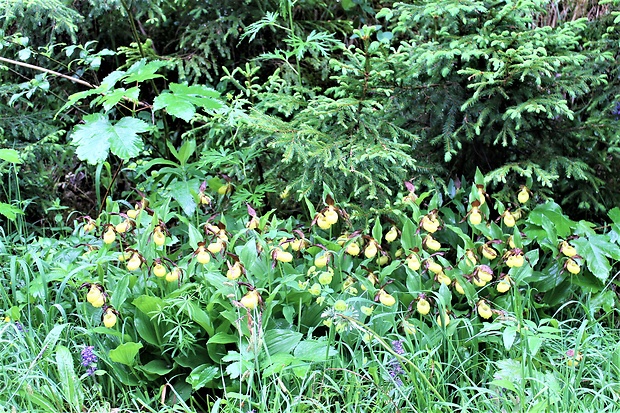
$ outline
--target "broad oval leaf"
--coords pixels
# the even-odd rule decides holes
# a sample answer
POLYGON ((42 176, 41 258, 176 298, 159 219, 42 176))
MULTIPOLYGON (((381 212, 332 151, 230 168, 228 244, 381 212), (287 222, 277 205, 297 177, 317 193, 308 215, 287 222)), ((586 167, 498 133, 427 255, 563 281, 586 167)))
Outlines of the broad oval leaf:
POLYGON ((22 163, 22 162, 19 156, 19 153, 15 150, 13 149, 3 148, 1 149, 0 150, 0 160, 5 161, 11 163, 18 163, 16 164, 22 163))
POLYGON ((158 297, 142 295, 133 300, 132 304, 138 308, 139 310, 148 315, 151 315, 152 312, 160 312, 165 305, 165 301, 158 297))
POLYGON ((221 377, 220 370, 218 367, 212 365, 206 364, 202 364, 194 369, 186 379, 186 382, 192 386, 193 390, 197 390, 204 387, 212 381, 221 377))
POLYGON ((297 345, 294 351, 294 356, 298 359, 304 361, 309 361, 320 362, 325 361, 329 358, 337 354, 337 351, 332 347, 329 344, 326 340, 319 340, 309 339, 301 342, 297 345))
POLYGON ((159 375, 164 375, 169 373, 173 369, 174 365, 168 365, 165 361, 161 360, 153 360, 145 365, 139 367, 139 369, 147 373, 159 375))
POLYGON ((264 338, 269 354, 274 355, 280 353, 291 353, 301 340, 303 336, 303 333, 280 329, 275 329, 265 332, 264 338))
POLYGON ((134 319, 134 325, 138 334, 140 338, 148 343, 160 347, 161 343, 157 336, 154 325, 150 318, 142 312, 136 312, 134 319))
POLYGON ((109 351, 109 356, 112 361, 120 363, 129 366, 133 366, 136 362, 136 357, 139 351, 143 347, 142 343, 129 342, 120 345, 115 349, 109 351))

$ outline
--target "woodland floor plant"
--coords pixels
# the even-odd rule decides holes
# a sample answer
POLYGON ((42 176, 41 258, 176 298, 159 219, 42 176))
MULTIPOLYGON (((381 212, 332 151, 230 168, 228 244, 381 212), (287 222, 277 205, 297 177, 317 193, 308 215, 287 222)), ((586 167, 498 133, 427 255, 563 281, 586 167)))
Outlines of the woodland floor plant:
MULTIPOLYGON (((472 180, 477 166, 493 181, 488 190, 499 193, 531 178, 529 186, 542 195, 555 195, 569 213, 600 221, 617 202, 616 195, 618 72, 618 0, 572 4, 545 1, 461 2, 448 0, 386 4, 344 0, 328 7, 316 2, 256 2, 237 8, 215 1, 200 5, 190 0, 166 1, 81 2, 75 9, 55 1, 53 5, 40 1, 11 3, 2 13, 2 88, 4 118, 0 119, 2 145, 25 151, 22 184, 25 199, 35 199, 34 188, 54 185, 59 200, 95 214, 110 189, 119 198, 133 177, 130 159, 173 159, 168 144, 177 147, 193 137, 207 167, 220 157, 217 171, 249 194, 259 192, 271 207, 278 207, 278 194, 301 201, 305 195, 318 203, 322 189, 316 178, 321 176, 335 192, 351 194, 344 202, 365 207, 390 201, 405 180, 434 190, 460 175, 472 180), (92 151, 74 132, 117 126, 132 137, 133 148, 111 148, 120 157, 101 160, 106 150, 92 151), (68 141, 76 142, 81 160, 87 159, 86 153, 97 153, 98 169, 76 164, 69 154, 56 165, 49 158, 68 141), (203 107, 206 90, 217 90, 224 110, 214 112, 212 102, 203 107), (55 22, 41 32, 36 15, 55 22), (171 27, 184 27, 170 39, 171 27)), ((25 213, 47 220, 46 207, 56 208, 54 198, 30 203, 25 213)))
POLYGON ((252 207, 244 206, 245 218, 225 207, 229 192, 219 194, 203 185, 194 197, 198 207, 189 215, 176 200, 152 194, 132 204, 110 200, 100 216, 80 218, 72 235, 64 240, 42 239, 31 242, 21 257, 3 254, 2 341, 14 343, 1 353, 6 376, 25 371, 20 380, 10 380, 5 403, 16 408, 82 410, 91 404, 128 403, 128 397, 155 408, 154 398, 179 409, 236 411, 284 409, 293 412, 338 406, 347 411, 449 410, 512 411, 577 411, 587 405, 616 403, 620 357, 615 340, 613 266, 620 258, 620 210, 610 210, 610 225, 598 229, 586 221, 571 221, 554 202, 536 203, 537 195, 523 187, 509 206, 487 195, 482 174, 470 188, 452 184, 447 194, 404 192, 389 212, 372 220, 341 208, 326 186, 323 205, 306 204, 312 220, 279 219, 274 211, 259 215, 252 207), (41 397, 29 397, 31 388, 41 392, 41 397))
POLYGON ((617 294, 620 254, 620 210, 617 205, 618 33, 620 3, 616 0, 591 2, 589 14, 583 2, 448 0, 389 3, 347 0, 326 5, 318 1, 198 2, 193 0, 85 2, 0 2, 0 178, 0 379, 7 386, 0 394, 0 413, 16 411, 349 412, 571 412, 614 411, 620 396, 620 356, 617 294))

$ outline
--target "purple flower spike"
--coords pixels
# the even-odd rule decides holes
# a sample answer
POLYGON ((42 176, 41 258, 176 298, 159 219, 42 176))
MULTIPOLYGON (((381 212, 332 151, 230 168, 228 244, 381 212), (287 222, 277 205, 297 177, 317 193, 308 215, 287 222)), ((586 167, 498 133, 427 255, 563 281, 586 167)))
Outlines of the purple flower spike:
POLYGON ((396 341, 392 341, 392 348, 397 354, 401 355, 405 353, 405 351, 403 347, 403 341, 401 340, 394 340, 396 341))
POLYGON ((86 346, 81 352, 81 365, 88 368, 86 372, 88 376, 92 375, 97 370, 96 363, 98 362, 98 358, 93 352, 94 346, 86 346))

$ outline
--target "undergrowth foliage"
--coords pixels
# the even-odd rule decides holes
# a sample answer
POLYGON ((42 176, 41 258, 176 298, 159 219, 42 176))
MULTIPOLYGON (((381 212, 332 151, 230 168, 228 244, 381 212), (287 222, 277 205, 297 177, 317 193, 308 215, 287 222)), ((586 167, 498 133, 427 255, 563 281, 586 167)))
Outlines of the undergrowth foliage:
MULTIPOLYGON (((577 340, 570 348, 562 348, 559 321, 552 316, 562 304, 590 293, 589 317, 612 309, 615 294, 609 287, 614 265, 620 260, 620 209, 610 211, 611 225, 599 228, 586 221, 571 221, 554 202, 536 203, 537 196, 524 186, 513 194, 511 203, 503 203, 488 196, 482 174, 470 188, 451 183, 448 193, 417 193, 410 184, 388 214, 371 219, 343 209, 326 186, 323 205, 306 204, 312 221, 282 220, 272 211, 260 215, 248 204, 242 218, 223 207, 231 194, 227 186, 218 193, 205 183, 195 188, 196 210, 188 217, 179 202, 155 194, 131 204, 110 201, 101 216, 80 218, 71 237, 55 246, 39 242, 29 256, 10 265, 30 266, 36 256, 46 259, 29 286, 14 285, 3 294, 6 319, 32 328, 44 314, 34 311, 45 299, 64 322, 76 325, 88 356, 81 375, 82 385, 108 377, 132 388, 147 382, 165 384, 162 397, 171 403, 180 399, 205 407, 218 398, 232 405, 267 408, 261 390, 265 383, 275 379, 287 394, 302 394, 306 382, 327 369, 338 369, 354 363, 368 372, 370 383, 391 382, 395 389, 393 404, 404 408, 439 403, 446 406, 465 402, 468 392, 453 394, 450 383, 459 383, 464 377, 439 373, 455 363, 468 365, 472 356, 493 360, 497 380, 487 389, 490 400, 502 393, 514 396, 514 406, 537 405, 535 380, 526 384, 507 374, 525 348, 530 359, 537 360, 543 348, 554 366, 579 366, 588 359, 588 345, 577 340), (410 401, 401 387, 425 395, 421 401, 410 401), (416 361, 404 355, 403 344, 416 361), (435 356, 421 354, 432 348, 435 356), (424 372, 438 368, 437 375, 424 372)), ((550 373, 532 366, 518 374, 533 378, 550 373)), ((66 403, 83 403, 82 388, 67 396, 66 403)), ((60 340, 54 355, 65 360, 71 353, 60 340)), ((13 388, 12 400, 25 402, 24 387, 13 388)), ((67 366, 62 381, 79 374, 67 366)), ((42 407, 44 402, 33 399, 30 405, 42 407)))
MULTIPOLYGON (((567 18, 570 5, 545 1, 467 2, 449 1, 377 4, 360 1, 337 2, 328 7, 318 2, 252 2, 241 8, 229 2, 178 0, 171 2, 154 1, 86 2, 55 7, 40 1, 13 3, 2 12, 5 20, 1 34, 3 64, 13 70, 2 72, 3 117, 0 121, 3 145, 32 150, 42 160, 55 151, 63 131, 78 144, 88 131, 106 130, 104 143, 113 143, 111 136, 122 129, 132 137, 127 148, 112 147, 112 153, 121 159, 172 158, 167 144, 179 147, 187 139, 195 139, 198 152, 210 157, 220 150, 236 160, 220 164, 217 172, 228 176, 249 193, 259 191, 273 208, 281 191, 301 201, 305 195, 318 202, 323 187, 314 183, 326 181, 335 192, 351 195, 341 201, 367 207, 393 200, 394 190, 407 180, 431 188, 443 188, 455 176, 473 177, 477 166, 493 181, 488 189, 498 193, 528 178, 539 195, 554 196, 568 212, 579 211, 579 216, 604 219, 606 212, 617 203, 617 159, 616 108, 618 100, 617 0, 591 4, 591 13, 581 4, 567 18), (40 31, 29 16, 45 16, 56 23, 40 31), (225 97, 215 105, 205 101, 225 97), (148 141, 135 138, 148 133, 148 141)), ((28 199, 36 185, 62 181, 65 186, 79 167, 64 159, 60 171, 49 172, 49 163, 31 161, 24 187, 28 199)), ((106 149, 79 144, 79 157, 114 170, 120 159, 106 157, 106 149)), ((95 183, 101 193, 101 170, 91 172, 84 182, 95 183)), ((118 182, 132 177, 131 171, 122 171, 118 182)))
POLYGON ((617 343, 617 279, 620 256, 620 212, 618 202, 618 0, 593 2, 587 14, 583 2, 448 0, 390 3, 344 0, 339 2, 144 0, 61 2, 6 2, 0 10, 0 178, 0 317, 0 380, 7 386, 0 396, 0 411, 109 411, 117 408, 228 412, 269 411, 572 411, 601 410, 619 403, 620 347, 617 343))

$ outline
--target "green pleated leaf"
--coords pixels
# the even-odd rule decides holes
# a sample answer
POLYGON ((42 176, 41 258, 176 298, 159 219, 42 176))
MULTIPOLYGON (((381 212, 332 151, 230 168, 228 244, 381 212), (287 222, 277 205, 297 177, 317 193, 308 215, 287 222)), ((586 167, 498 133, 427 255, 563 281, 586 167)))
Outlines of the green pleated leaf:
POLYGON ((274 355, 270 357, 268 366, 262 371, 263 376, 267 377, 271 375, 279 373, 286 367, 297 361, 296 357, 290 354, 279 353, 274 355))
POLYGON ((199 304, 193 301, 189 301, 187 304, 187 307, 185 307, 185 311, 190 319, 202 327, 210 336, 214 334, 214 329, 212 321, 206 312, 201 308, 200 308, 199 304))
POLYGON ((213 336, 209 338, 208 343, 209 344, 224 344, 235 343, 239 340, 238 336, 230 334, 223 332, 219 332, 213 336))
POLYGON ((280 353, 291 353, 301 340, 303 336, 301 333, 287 330, 275 329, 266 331, 265 333, 264 340, 270 355, 274 355, 280 353))
POLYGON ((165 306, 165 302, 161 298, 152 296, 142 295, 133 300, 132 304, 145 314, 149 315, 153 312, 158 312, 162 310, 165 306))
POLYGON ((173 365, 168 365, 165 361, 161 360, 153 360, 142 367, 141 365, 139 369, 147 373, 159 375, 161 376, 169 373, 173 369, 173 365))
POLYGON ((405 217, 401 237, 401 242, 404 249, 407 254, 414 248, 421 246, 420 237, 416 234, 417 228, 415 224, 408 218, 405 217))
POLYGON ((570 235, 575 224, 575 222, 571 220, 563 214, 561 207, 557 204, 553 202, 547 202, 547 203, 539 205, 529 214, 528 219, 531 222, 543 228, 546 232, 548 237, 552 240, 559 236, 564 238, 570 235))
POLYGON ((70 350, 64 346, 60 345, 56 349, 55 360, 58 373, 60 387, 66 400, 73 406, 81 406, 83 397, 82 389, 74 368, 73 357, 70 350))
POLYGON ((136 357, 139 351, 143 347, 142 343, 129 342, 120 345, 115 349, 109 351, 109 356, 112 361, 120 363, 129 366, 133 366, 136 361, 136 357))
POLYGON ((160 346, 161 344, 160 340, 158 339, 154 324, 149 317, 140 311, 138 311, 134 316, 134 325, 138 334, 141 338, 143 340, 150 344, 157 346, 160 346))
POLYGON ((329 346, 328 342, 324 340, 317 340, 309 339, 301 342, 297 345, 294 351, 294 356, 298 359, 304 361, 312 361, 317 362, 326 361, 326 359, 337 354, 337 351, 333 347, 329 346))

